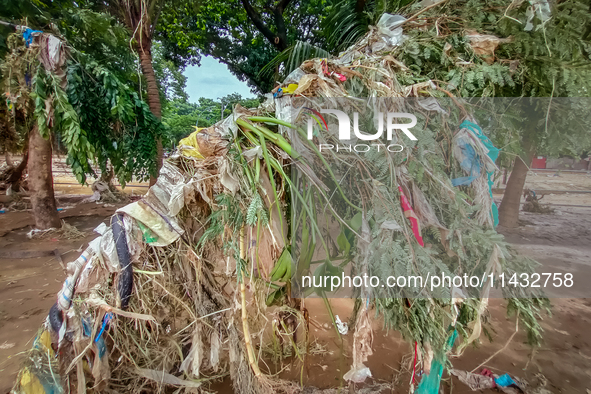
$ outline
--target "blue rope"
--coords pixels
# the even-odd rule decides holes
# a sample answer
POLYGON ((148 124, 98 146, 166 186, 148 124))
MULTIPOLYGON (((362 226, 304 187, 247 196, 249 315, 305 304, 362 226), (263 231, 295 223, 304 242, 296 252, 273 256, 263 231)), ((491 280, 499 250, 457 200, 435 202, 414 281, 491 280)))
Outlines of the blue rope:
POLYGON ((112 313, 110 312, 108 313, 107 313, 103 319, 103 323, 100 331, 99 332, 99 333, 95 339, 95 343, 99 341, 102 335, 105 330, 107 324, 113 317, 112 313))

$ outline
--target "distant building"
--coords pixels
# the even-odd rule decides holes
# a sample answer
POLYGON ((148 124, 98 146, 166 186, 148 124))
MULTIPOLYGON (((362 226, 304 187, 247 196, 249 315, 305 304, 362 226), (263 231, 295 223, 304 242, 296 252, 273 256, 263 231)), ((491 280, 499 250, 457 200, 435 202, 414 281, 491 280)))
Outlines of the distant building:
POLYGON ((591 170, 590 158, 591 156, 582 159, 580 158, 567 157, 553 158, 547 158, 544 156, 537 156, 532 160, 531 167, 533 169, 544 169, 567 170, 591 170))

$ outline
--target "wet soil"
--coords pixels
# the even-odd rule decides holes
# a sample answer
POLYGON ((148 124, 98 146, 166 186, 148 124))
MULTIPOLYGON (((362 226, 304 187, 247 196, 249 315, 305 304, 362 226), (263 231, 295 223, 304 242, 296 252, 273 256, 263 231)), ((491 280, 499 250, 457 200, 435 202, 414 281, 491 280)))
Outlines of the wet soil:
MULTIPOLYGON (((535 350, 528 346, 524 332, 520 330, 505 348, 507 341, 515 331, 515 319, 507 318, 504 300, 490 299, 490 318, 494 327, 493 343, 481 337, 481 343, 467 349, 461 357, 450 360, 455 368, 471 371, 498 351, 504 349, 484 365, 497 374, 505 373, 534 382, 543 382, 550 393, 576 393, 587 394, 591 392, 591 288, 588 284, 591 278, 591 208, 559 206, 554 214, 520 213, 521 225, 518 229, 499 229, 520 253, 536 259, 541 265, 539 272, 569 272, 574 274, 575 284, 568 298, 552 298, 552 315, 543 317, 542 325, 545 331, 543 345, 535 350)), ((0 393, 7 393, 12 386, 21 361, 21 353, 28 349, 55 298, 64 278, 63 269, 55 256, 29 258, 0 258, 0 393)), ((353 334, 344 335, 342 345, 329 324, 331 320, 321 299, 308 299, 304 301, 312 319, 311 334, 318 344, 319 354, 308 356, 305 368, 295 359, 285 359, 279 366, 269 365, 269 370, 283 369, 281 376, 319 388, 336 388, 344 386, 340 377, 350 369, 353 334)), ((33 223, 28 212, 10 212, 0 217, 0 252, 51 251, 58 249, 65 263, 74 260, 93 237, 92 229, 111 215, 118 206, 91 203, 73 206, 60 213, 65 220, 87 234, 84 239, 28 239, 26 235, 33 223)), ((374 320, 373 354, 366 363, 374 376, 364 384, 348 389, 351 393, 375 383, 390 383, 395 388, 387 392, 408 393, 411 374, 413 350, 396 332, 382 330, 382 321, 374 320)), ((528 178, 528 185, 542 189, 591 190, 591 178, 585 174, 568 174, 557 177, 538 174, 528 178)), ((574 205, 591 205, 591 194, 557 194, 544 198, 543 202, 574 205)), ((333 311, 344 321, 348 321, 353 309, 353 300, 332 299, 333 311)), ((442 393, 469 393, 470 389, 444 372, 442 393)), ((232 392, 226 381, 214 387, 221 392, 232 392)))

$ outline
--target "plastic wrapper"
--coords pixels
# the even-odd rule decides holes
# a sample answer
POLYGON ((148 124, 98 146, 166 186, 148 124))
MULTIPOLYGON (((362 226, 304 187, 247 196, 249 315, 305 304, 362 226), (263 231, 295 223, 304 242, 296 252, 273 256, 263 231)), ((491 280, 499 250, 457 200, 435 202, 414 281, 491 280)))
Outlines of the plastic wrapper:
POLYGON ((284 84, 288 84, 292 83, 294 84, 298 84, 301 78, 306 74, 302 69, 298 67, 290 73, 287 77, 284 82, 284 84))
POLYGON ((542 23, 535 27, 536 30, 542 27, 551 17, 551 9, 548 0, 529 0, 530 6, 526 12, 527 20, 526 26, 524 27, 524 31, 530 31, 534 29, 534 23, 533 25, 534 16, 538 18, 542 23))
POLYGON ((335 321, 337 328, 340 333, 340 334, 345 335, 348 333, 348 325, 346 322, 342 322, 337 314, 335 317, 335 321))
POLYGON ((384 13, 380 19, 377 24, 378 31, 386 43, 391 46, 395 46, 399 44, 403 41, 403 29, 399 26, 407 19, 400 15, 395 15, 384 13))
POLYGON ((360 364, 357 368, 353 368, 346 373, 343 377, 344 380, 349 381, 356 383, 362 383, 368 378, 372 376, 370 369, 363 364, 360 364))
MULTIPOLYGON (((171 205, 170 203, 174 193, 176 200, 173 200, 172 209, 179 210, 182 208, 180 200, 180 195, 182 191, 184 197, 185 178, 172 164, 165 162, 162 168, 157 182, 141 200, 121 208, 116 212, 122 212, 139 221, 145 226, 149 228, 158 238, 152 245, 157 246, 165 246, 177 240, 184 232, 171 212, 171 205)), ((128 243, 130 250, 130 255, 134 255, 133 245, 138 243, 130 241, 128 236, 128 243)), ((126 230, 126 235, 132 233, 132 228, 128 229, 128 225, 124 219, 126 230)))

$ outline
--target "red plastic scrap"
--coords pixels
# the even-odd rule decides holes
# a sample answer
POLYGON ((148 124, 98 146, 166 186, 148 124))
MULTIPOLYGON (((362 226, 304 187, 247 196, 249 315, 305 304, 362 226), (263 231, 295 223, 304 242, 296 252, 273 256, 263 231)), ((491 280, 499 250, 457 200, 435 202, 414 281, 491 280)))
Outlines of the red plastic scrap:
POLYGON ((321 65, 323 74, 330 77, 332 76, 336 76, 341 82, 345 82, 347 79, 347 77, 339 73, 335 72, 329 72, 328 67, 326 60, 322 60, 321 65))
POLYGON ((480 375, 490 377, 492 380, 492 388, 496 388, 496 384, 494 380, 494 376, 493 372, 486 368, 483 368, 481 372, 480 371, 480 375))
POLYGON ((401 187, 399 186, 401 204, 405 215, 409 220, 411 224, 411 228, 414 235, 416 239, 421 246, 425 246, 422 237, 421 238, 420 226, 417 215, 415 213, 410 204, 401 187))

